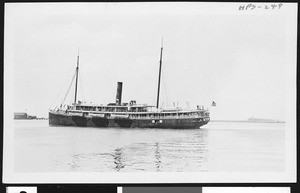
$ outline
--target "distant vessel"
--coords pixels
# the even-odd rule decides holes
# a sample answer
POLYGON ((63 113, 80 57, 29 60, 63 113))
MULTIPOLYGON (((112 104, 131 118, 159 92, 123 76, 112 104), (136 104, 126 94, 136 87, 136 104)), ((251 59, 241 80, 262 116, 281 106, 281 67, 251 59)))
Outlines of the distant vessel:
POLYGON ((77 88, 79 64, 79 54, 77 57, 77 65, 75 73, 76 77, 75 90, 75 97, 73 105, 61 105, 49 111, 49 125, 54 126, 69 126, 92 127, 117 127, 132 128, 136 127, 141 128, 172 128, 176 129, 199 128, 210 121, 209 113, 208 109, 204 109, 204 107, 198 105, 196 109, 192 110, 184 110, 180 108, 164 109, 159 107, 160 82, 161 76, 163 46, 161 46, 159 72, 158 83, 157 102, 155 106, 144 104, 137 104, 135 100, 132 100, 128 103, 122 103, 121 99, 122 97, 122 82, 117 82, 117 87, 116 102, 105 105, 95 105, 83 103, 81 101, 77 101, 77 88))
POLYGON ((248 119, 247 122, 260 123, 284 123, 284 121, 281 121, 272 119, 268 119, 256 118, 252 117, 248 119))

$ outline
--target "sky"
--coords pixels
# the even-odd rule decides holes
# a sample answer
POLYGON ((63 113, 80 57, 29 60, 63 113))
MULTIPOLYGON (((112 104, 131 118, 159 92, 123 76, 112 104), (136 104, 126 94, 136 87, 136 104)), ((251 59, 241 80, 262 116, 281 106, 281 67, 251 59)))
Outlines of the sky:
MULTIPOLYGON (((285 120, 288 92, 289 77, 294 77, 293 70, 296 66, 287 50, 297 48, 289 42, 297 42, 289 35, 291 30, 286 16, 289 5, 285 4, 277 10, 245 12, 237 10, 240 4, 188 3, 91 3, 67 4, 61 3, 43 4, 33 3, 34 4, 6 4, 5 27, 10 37, 5 43, 6 54, 9 53, 12 59, 4 64, 13 70, 13 82, 10 83, 13 88, 13 104, 14 112, 26 112, 41 117, 47 117, 49 108, 53 108, 61 103, 67 91, 76 68, 77 56, 79 51, 79 71, 78 100, 100 104, 115 102, 117 82, 123 82, 122 102, 134 100, 141 104, 155 105, 156 101, 160 48, 163 40, 163 55, 160 106, 169 106, 178 105, 184 108, 194 108, 198 105, 202 105, 211 111, 211 119, 226 120, 244 120, 252 117, 285 120), (212 100, 216 102, 217 107, 211 107, 212 100)), ((65 102, 72 103, 74 99, 74 83, 65 102)))

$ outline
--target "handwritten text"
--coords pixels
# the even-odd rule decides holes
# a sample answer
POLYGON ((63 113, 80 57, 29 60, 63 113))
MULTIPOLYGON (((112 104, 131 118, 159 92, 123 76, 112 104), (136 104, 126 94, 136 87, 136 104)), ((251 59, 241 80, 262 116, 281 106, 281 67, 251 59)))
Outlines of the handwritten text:
POLYGON ((241 5, 240 5, 238 9, 241 11, 253 10, 258 9, 273 10, 278 9, 276 10, 282 9, 280 8, 284 5, 281 3, 265 4, 253 4, 249 3, 251 4, 241 5))

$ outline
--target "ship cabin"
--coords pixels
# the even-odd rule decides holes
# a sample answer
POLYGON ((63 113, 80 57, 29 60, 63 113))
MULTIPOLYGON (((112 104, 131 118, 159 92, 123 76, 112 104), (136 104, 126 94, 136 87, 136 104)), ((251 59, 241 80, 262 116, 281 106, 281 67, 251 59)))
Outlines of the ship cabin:
POLYGON ((136 104, 135 100, 133 104, 132 100, 129 104, 127 103, 121 103, 120 105, 115 103, 110 103, 106 105, 100 105, 84 104, 80 102, 72 106, 70 106, 66 109, 69 110, 81 111, 106 112, 145 112, 152 111, 155 106, 151 106, 146 104, 136 104))
POLYGON ((173 117, 180 118, 196 118, 200 117, 205 118, 209 118, 209 112, 203 109, 191 110, 183 110, 179 108, 167 109, 158 109, 154 106, 149 105, 145 104, 138 104, 134 101, 130 101, 130 103, 121 103, 120 105, 115 103, 110 103, 106 105, 99 105, 87 104, 79 102, 72 106, 68 106, 65 112, 73 114, 74 113, 82 113, 85 115, 99 116, 103 115, 109 115, 110 117, 115 116, 123 116, 127 118, 138 119, 162 119, 175 118, 173 117))

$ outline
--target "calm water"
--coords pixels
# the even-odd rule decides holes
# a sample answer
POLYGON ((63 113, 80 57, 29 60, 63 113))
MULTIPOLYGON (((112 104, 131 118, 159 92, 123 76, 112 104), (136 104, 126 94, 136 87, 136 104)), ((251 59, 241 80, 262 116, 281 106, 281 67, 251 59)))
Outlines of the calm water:
POLYGON ((232 171, 285 171, 285 123, 255 123, 211 122, 200 129, 187 129, 183 130, 165 129, 136 129, 102 128, 58 127, 48 127, 48 121, 40 120, 21 120, 15 122, 15 171, 20 172, 65 172, 69 171, 88 172, 171 172, 232 171))

